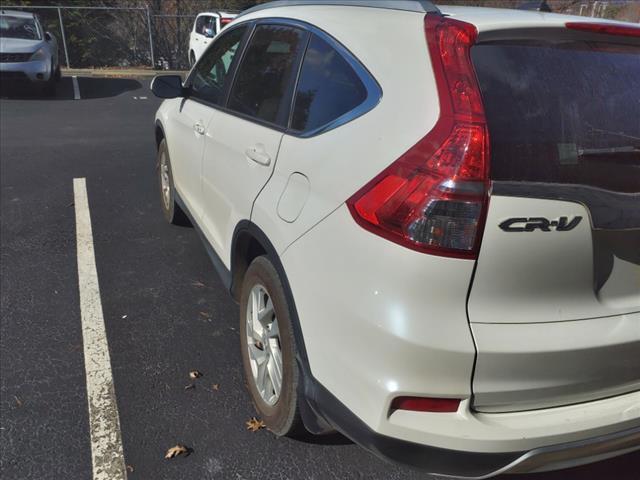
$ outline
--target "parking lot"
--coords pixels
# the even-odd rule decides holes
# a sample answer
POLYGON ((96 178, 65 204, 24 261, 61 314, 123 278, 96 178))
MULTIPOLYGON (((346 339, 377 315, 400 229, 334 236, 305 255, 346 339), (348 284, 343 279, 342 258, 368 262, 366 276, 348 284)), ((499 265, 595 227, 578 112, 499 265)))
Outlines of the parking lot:
MULTIPOLYGON (((243 384, 237 324, 238 310, 216 275, 194 229, 167 225, 162 216, 156 178, 153 116, 160 102, 149 91, 149 79, 105 78, 64 78, 54 99, 44 99, 25 92, 4 92, 0 101, 1 197, 1 313, 0 338, 1 476, 5 479, 84 479, 93 476, 85 355, 92 350, 84 343, 80 291, 87 285, 78 275, 75 179, 85 179, 99 289, 119 418, 118 422, 128 479, 425 479, 427 475, 383 462, 338 434, 306 441, 276 438, 266 430, 248 432, 245 423, 255 414, 243 384), (177 444, 188 446, 190 455, 165 460, 165 450, 177 444), (201 371, 202 377, 192 380, 188 372, 201 371)), ((522 476, 523 480, 588 479, 639 479, 640 452, 593 465, 560 472, 522 476)))

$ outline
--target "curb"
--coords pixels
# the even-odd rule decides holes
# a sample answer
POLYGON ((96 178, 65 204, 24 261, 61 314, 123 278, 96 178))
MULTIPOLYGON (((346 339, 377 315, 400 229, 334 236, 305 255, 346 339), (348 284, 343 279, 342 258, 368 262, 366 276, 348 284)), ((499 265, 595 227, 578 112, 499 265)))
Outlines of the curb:
POLYGON ((151 78, 157 75, 165 74, 168 75, 180 75, 184 77, 187 72, 185 71, 158 70, 130 69, 124 69, 120 70, 114 69, 72 69, 62 68, 61 71, 63 76, 93 77, 98 78, 151 78))

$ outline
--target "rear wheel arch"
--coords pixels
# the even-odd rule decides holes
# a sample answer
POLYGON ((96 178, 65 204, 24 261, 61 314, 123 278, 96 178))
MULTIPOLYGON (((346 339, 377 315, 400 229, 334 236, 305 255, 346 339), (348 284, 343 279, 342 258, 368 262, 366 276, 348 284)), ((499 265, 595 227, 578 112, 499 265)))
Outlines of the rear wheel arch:
POLYGON ((255 224, 248 220, 243 220, 236 226, 233 236, 231 251, 231 282, 230 291, 235 301, 239 300, 243 279, 249 265, 256 257, 264 255, 272 262, 281 279, 287 299, 291 307, 294 326, 297 341, 305 362, 308 366, 307 358, 301 331, 296 307, 289 281, 277 251, 265 233, 255 224))
POLYGON ((243 280, 249 266, 254 259, 260 256, 266 256, 276 270, 280 278, 286 300, 290 309, 290 317, 294 336, 297 347, 296 362, 302 374, 298 385, 301 395, 300 410, 306 429, 315 434, 322 434, 332 432, 334 427, 320 414, 309 405, 308 400, 317 396, 317 390, 310 366, 297 309, 289 281, 277 251, 265 233, 255 224, 247 220, 243 220, 236 227, 233 237, 231 249, 231 278, 230 293, 236 301, 240 301, 243 280))
POLYGON ((230 292, 235 301, 239 301, 241 293, 241 288, 244 277, 251 262, 256 258, 264 255, 270 257, 274 255, 269 255, 268 248, 265 246, 264 237, 261 242, 256 236, 253 228, 249 228, 252 224, 248 222, 241 227, 239 224, 234 235, 232 245, 231 272, 231 281, 230 292))

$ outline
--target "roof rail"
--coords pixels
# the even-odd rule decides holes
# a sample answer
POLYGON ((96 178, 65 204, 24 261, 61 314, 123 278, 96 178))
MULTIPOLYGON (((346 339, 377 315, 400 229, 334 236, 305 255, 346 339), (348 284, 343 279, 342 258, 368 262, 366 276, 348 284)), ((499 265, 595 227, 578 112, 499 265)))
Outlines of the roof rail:
POLYGON ((422 13, 440 12, 433 2, 428 0, 276 0, 266 3, 257 5, 242 12, 238 17, 259 11, 278 7, 299 6, 351 6, 377 8, 408 11, 422 13))

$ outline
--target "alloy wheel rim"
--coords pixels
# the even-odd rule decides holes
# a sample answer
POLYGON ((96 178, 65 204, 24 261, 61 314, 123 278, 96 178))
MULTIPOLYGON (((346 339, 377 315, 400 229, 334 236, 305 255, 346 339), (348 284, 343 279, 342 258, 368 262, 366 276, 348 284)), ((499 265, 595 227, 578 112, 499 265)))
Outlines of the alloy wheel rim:
POLYGON ((279 327, 272 300, 265 287, 261 285, 255 285, 249 294, 246 317, 246 333, 249 359, 254 383, 263 401, 272 407, 278 401, 281 392, 283 376, 283 366, 279 327))
POLYGON ((160 167, 160 174, 162 194, 164 204, 167 210, 170 205, 171 192, 171 188, 169 178, 169 169, 168 164, 166 161, 166 155, 164 152, 161 154, 160 167))

